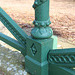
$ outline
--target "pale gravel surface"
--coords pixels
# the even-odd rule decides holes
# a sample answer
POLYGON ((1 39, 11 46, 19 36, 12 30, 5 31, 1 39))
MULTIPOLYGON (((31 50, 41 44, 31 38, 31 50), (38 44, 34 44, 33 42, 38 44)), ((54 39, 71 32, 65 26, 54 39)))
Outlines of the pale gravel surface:
POLYGON ((28 72, 25 71, 25 61, 23 55, 17 51, 13 51, 8 49, 9 48, 6 48, 1 45, 0 46, 0 71, 1 69, 0 75, 30 75, 26 73, 28 72))

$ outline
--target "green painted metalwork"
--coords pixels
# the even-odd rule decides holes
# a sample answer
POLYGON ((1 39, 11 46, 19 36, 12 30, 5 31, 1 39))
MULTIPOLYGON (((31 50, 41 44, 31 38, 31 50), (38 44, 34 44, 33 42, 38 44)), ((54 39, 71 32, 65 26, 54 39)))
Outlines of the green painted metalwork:
MULTIPOLYGON (((5 11, 1 8, 0 9, 0 20, 4 25, 12 34, 18 41, 23 47, 25 49, 23 51, 25 52, 21 52, 25 55, 26 55, 26 40, 27 34, 25 34, 25 32, 13 21, 5 11)), ((9 40, 8 38, 7 40, 9 40)), ((12 42, 13 42, 13 41, 12 40, 12 42)))
POLYGON ((35 10, 35 21, 34 19, 33 24, 36 26, 32 29, 31 34, 33 38, 41 39, 43 39, 46 38, 44 39, 49 38, 52 36, 53 32, 51 28, 48 26, 51 24, 49 14, 49 0, 35 0, 33 7, 35 10))
POLYGON ((25 32, 12 20, 2 8, 0 8, 0 20, 4 25, 13 35, 25 48, 26 41, 25 40, 27 36, 27 34, 25 34, 25 32))
POLYGON ((75 75, 75 68, 74 70, 75 64, 75 48, 71 48, 67 49, 63 49, 51 50, 50 50, 48 54, 49 70, 49 75, 75 75))
POLYGON ((1 33, 0 34, 0 40, 1 40, 13 47, 19 50, 24 55, 25 59, 25 70, 31 74, 32 75, 75 75, 75 69, 74 71, 75 63, 75 48, 67 49, 57 49, 57 37, 53 35, 53 31, 52 30, 49 26, 51 24, 49 14, 49 0, 35 0, 33 7, 35 10, 35 19, 33 23, 35 25, 31 32, 31 36, 29 36, 16 24, 2 8, 0 8, 0 20, 4 25, 12 34, 16 39, 16 40, 9 37, 1 33))
POLYGON ((42 40, 40 39, 41 40, 35 39, 31 38, 33 37, 28 37, 26 41, 27 43, 26 42, 27 46, 26 45, 27 49, 27 55, 25 57, 25 70, 31 74, 34 75, 49 75, 48 72, 48 66, 47 55, 50 49, 54 49, 55 48, 56 50, 57 46, 57 37, 55 36, 50 37, 52 38, 42 40), (53 44, 51 43, 56 42, 53 44))
POLYGON ((26 51, 24 47, 17 41, 1 33, 0 34, 0 40, 4 41, 4 42, 13 47, 16 49, 20 50, 23 55, 25 56, 25 51, 26 51))

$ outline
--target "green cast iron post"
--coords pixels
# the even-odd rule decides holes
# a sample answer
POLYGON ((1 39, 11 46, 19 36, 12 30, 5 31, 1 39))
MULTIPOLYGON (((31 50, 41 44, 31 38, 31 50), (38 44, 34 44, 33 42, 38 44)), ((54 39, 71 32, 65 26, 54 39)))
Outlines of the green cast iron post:
POLYGON ((49 0, 35 0, 35 1, 33 6, 35 10, 35 19, 33 23, 35 25, 31 32, 31 36, 29 36, 15 23, 5 11, 1 8, 0 9, 0 20, 4 25, 13 35, 16 39, 16 40, 9 37, 1 33, 0 34, 0 40, 1 40, 13 47, 19 50, 24 55, 25 59, 25 70, 31 74, 32 75, 49 75, 48 69, 49 70, 48 66, 49 66, 48 64, 47 57, 49 50, 54 49, 58 48, 57 47, 57 38, 58 37, 54 36, 53 35, 52 29, 49 26, 51 22, 50 23, 49 10, 49 0))
POLYGON ((35 0, 33 7, 35 10, 35 20, 33 22, 34 26, 35 25, 31 32, 31 36, 26 39, 27 55, 25 57, 25 70, 31 74, 32 75, 49 75, 48 68, 48 66, 47 55, 50 49, 56 49, 57 47, 57 38, 58 37, 54 36, 53 35, 52 29, 48 26, 51 24, 49 14, 49 0, 35 0))
POLYGON ((42 39, 46 38, 50 38, 51 37, 53 33, 52 34, 52 29, 48 26, 51 24, 49 14, 49 0, 35 0, 33 7, 35 10, 35 19, 33 23, 35 26, 32 30, 31 33, 32 37, 39 39, 41 39, 44 38, 42 39))

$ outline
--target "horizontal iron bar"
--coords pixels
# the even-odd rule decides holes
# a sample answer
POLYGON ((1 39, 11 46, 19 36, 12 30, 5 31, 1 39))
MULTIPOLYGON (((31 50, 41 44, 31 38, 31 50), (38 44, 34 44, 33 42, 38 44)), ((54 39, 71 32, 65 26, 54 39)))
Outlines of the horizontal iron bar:
POLYGON ((68 49, 62 49, 50 50, 48 54, 48 61, 50 64, 54 64, 60 66, 69 67, 73 67, 74 66, 75 68, 75 48, 70 48, 68 49))
POLYGON ((75 54, 75 48, 69 48, 67 49, 62 49, 50 50, 49 54, 50 52, 50 55, 60 55, 71 54, 75 54))
POLYGON ((67 64, 66 63, 60 64, 62 63, 56 64, 56 63, 53 65, 64 67, 69 68, 71 68, 75 67, 75 63, 71 63, 67 64))
POLYGON ((22 52, 21 53, 25 56, 25 48, 17 41, 1 33, 0 34, 0 40, 4 41, 4 42, 18 50, 22 52))
POLYGON ((28 36, 17 24, 16 22, 15 24, 15 20, 14 22, 11 17, 1 8, 0 9, 0 20, 4 25, 12 34, 18 41, 20 43, 25 47, 26 45, 26 37, 28 37, 28 36))

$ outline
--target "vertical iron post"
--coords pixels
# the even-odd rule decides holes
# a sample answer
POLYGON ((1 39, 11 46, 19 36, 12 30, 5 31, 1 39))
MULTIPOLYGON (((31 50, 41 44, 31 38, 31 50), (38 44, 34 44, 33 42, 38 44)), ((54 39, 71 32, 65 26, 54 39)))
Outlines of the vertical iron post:
POLYGON ((33 7, 35 10, 35 21, 34 19, 33 24, 36 26, 32 29, 31 34, 33 38, 41 39, 50 38, 51 37, 53 33, 51 28, 48 26, 51 24, 49 14, 49 0, 35 0, 33 7))
POLYGON ((50 49, 56 49, 57 47, 57 37, 55 36, 53 36, 53 32, 51 28, 48 26, 51 24, 49 14, 49 0, 35 0, 33 7, 35 10, 35 20, 33 22, 34 26, 35 25, 31 32, 31 37, 29 37, 26 39, 26 43, 27 47, 26 45, 27 49, 26 47, 27 51, 27 55, 25 57, 25 70, 31 74, 32 75, 49 75, 48 72, 48 66, 47 55, 50 49))

